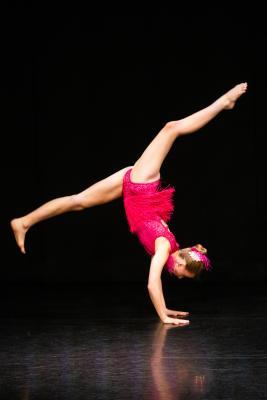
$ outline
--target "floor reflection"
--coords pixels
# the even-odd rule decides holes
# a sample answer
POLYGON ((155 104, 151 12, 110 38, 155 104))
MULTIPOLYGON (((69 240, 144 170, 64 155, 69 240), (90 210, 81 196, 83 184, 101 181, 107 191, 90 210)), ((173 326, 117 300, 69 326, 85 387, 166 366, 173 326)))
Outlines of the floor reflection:
POLYGON ((15 321, 4 324, 0 338, 1 351, 0 356, 1 392, 19 395, 22 400, 41 394, 51 397, 83 399, 88 398, 88 393, 94 393, 99 398, 138 398, 141 392, 143 399, 151 400, 160 399, 182 399, 190 394, 190 399, 206 391, 208 363, 200 357, 194 357, 195 353, 199 355, 201 346, 197 349, 196 336, 185 327, 174 327, 142 319, 134 324, 130 321, 119 322, 112 320, 100 320, 92 322, 75 320, 66 322, 48 320, 37 323, 33 321, 15 321))
POLYGON ((237 395, 244 400, 265 398, 267 390, 266 347, 265 335, 267 300, 266 296, 260 296, 250 307, 242 301, 230 299, 209 303, 209 307, 204 303, 194 304, 194 312, 190 319, 190 325, 182 327, 163 324, 150 314, 146 315, 137 310, 136 315, 126 316, 123 304, 110 309, 94 308, 94 315, 88 317, 84 315, 54 316, 52 311, 50 317, 2 317, 0 335, 0 399, 31 399, 120 400, 129 399, 156 400, 213 399, 217 398, 232 399, 237 395), (209 310, 213 309, 213 313, 207 314, 201 310, 209 310))
POLYGON ((181 341, 179 329, 185 330, 189 327, 182 327, 170 325, 164 325, 159 323, 155 330, 153 343, 152 344, 153 350, 150 365, 155 390, 157 394, 155 398, 169 400, 177 400, 182 399, 186 396, 190 395, 190 399, 199 398, 199 394, 204 394, 207 387, 207 383, 211 378, 207 361, 205 361, 205 367, 203 364, 203 358, 199 357, 199 350, 196 346, 195 339, 192 338, 192 334, 188 332, 187 339, 192 342, 187 344, 190 348, 191 355, 186 352, 183 344, 184 338, 184 334, 181 341), (173 340, 168 343, 168 335, 171 330, 174 333, 173 340), (196 358, 191 356, 195 354, 196 358))

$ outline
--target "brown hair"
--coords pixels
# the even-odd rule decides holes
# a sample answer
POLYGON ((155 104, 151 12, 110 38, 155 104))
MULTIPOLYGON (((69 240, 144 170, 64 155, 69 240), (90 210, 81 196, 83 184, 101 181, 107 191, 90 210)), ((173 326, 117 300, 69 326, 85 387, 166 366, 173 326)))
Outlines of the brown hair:
MULTIPOLYGON (((186 270, 187 270, 192 273, 195 274, 195 278, 199 277, 204 268, 204 264, 200 261, 197 261, 193 259, 192 258, 189 254, 189 252, 191 249, 191 247, 187 248, 185 248, 180 250, 180 255, 185 259, 186 263, 186 270)), ((207 249, 200 244, 196 244, 198 245, 192 246, 194 247, 200 252, 204 254, 207 254, 207 249)))

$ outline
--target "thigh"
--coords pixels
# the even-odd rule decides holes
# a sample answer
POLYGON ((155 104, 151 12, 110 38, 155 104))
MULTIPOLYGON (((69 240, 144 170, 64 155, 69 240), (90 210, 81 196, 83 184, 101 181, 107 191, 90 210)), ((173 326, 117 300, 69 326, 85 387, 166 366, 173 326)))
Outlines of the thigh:
POLYGON ((177 136, 177 128, 174 122, 168 122, 163 128, 156 136, 147 147, 141 155, 134 165, 131 173, 131 177, 133 181, 138 182, 150 182, 156 180, 160 178, 160 169, 162 164, 175 140, 177 136))
POLYGON ((133 167, 128 166, 105 178, 97 182, 75 196, 77 200, 83 207, 90 207, 106 203, 121 197, 122 191, 123 178, 127 170, 133 167))

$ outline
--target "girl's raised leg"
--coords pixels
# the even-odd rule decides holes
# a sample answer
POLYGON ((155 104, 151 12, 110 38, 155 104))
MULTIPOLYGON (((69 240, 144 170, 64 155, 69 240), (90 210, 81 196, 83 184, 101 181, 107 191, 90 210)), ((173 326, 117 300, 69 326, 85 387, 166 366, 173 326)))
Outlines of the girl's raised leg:
POLYGON ((155 180, 160 177, 160 169, 163 162, 177 137, 195 132, 212 120, 215 116, 223 110, 233 108, 237 99, 247 90, 247 83, 242 83, 237 85, 215 101, 209 106, 187 117, 180 120, 168 122, 147 147, 141 156, 136 162, 131 173, 131 179, 136 182, 147 182, 155 180))
POLYGON ((123 177, 125 173, 130 167, 126 167, 104 179, 94 184, 85 190, 78 194, 63 197, 54 199, 42 205, 37 209, 22 217, 13 219, 10 223, 15 236, 16 241, 22 253, 25 253, 25 236, 30 227, 41 221, 55 216, 61 214, 72 211, 76 211, 106 203, 118 198, 122 195, 122 187, 123 177))

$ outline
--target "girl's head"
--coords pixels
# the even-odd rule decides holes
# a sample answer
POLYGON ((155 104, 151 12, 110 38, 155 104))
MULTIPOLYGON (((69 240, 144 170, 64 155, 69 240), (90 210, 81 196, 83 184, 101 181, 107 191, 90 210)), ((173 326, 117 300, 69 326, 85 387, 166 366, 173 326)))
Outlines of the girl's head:
POLYGON ((210 270, 211 266, 210 262, 207 256, 207 250, 201 244, 197 244, 197 245, 179 250, 175 258, 174 274, 180 279, 184 277, 192 278, 196 278, 200 275, 203 270, 210 270))

